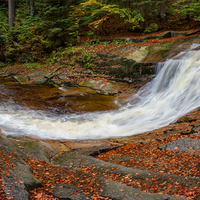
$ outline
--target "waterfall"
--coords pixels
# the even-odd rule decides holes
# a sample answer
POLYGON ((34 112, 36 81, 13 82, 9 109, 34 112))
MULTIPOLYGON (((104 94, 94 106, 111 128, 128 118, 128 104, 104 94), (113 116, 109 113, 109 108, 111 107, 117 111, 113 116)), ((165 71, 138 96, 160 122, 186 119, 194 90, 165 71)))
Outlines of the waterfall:
POLYGON ((6 134, 16 135, 25 134, 43 138, 54 139, 99 139, 115 137, 123 137, 141 133, 169 125, 169 124, 174 122, 184 115, 200 106, 200 50, 197 50, 199 46, 198 44, 193 44, 188 50, 181 52, 176 56, 163 62, 158 64, 158 71, 156 77, 144 87, 135 95, 129 99, 129 103, 117 111, 91 113, 55 116, 44 115, 41 111, 25 110, 16 109, 13 105, 0 105, 0 126, 2 127, 2 131, 6 134))

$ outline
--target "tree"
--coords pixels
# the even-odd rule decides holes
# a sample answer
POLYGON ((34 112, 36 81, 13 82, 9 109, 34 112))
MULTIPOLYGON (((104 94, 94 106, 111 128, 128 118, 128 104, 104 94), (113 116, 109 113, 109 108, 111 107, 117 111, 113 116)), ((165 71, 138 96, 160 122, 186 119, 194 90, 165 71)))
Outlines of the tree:
POLYGON ((160 12, 160 16, 163 21, 165 18, 165 0, 161 0, 160 12))
POLYGON ((126 8, 130 8, 130 0, 126 0, 126 8))
POLYGON ((34 0, 30 0, 30 19, 32 20, 34 13, 34 0))
POLYGON ((80 2, 82 0, 66 0, 68 1, 60 0, 55 1, 51 0, 44 0, 42 1, 34 1, 38 3, 36 4, 35 5, 35 10, 37 10, 37 14, 38 16, 41 20, 41 32, 44 37, 49 41, 50 41, 50 47, 48 48, 54 48, 58 46, 64 46, 71 40, 68 33, 70 31, 66 30, 71 26, 73 25, 70 20, 69 17, 70 6, 72 5, 76 5, 77 6, 80 2))
POLYGON ((15 1, 13 0, 9 0, 8 3, 9 18, 9 26, 10 30, 14 25, 15 15, 15 1))

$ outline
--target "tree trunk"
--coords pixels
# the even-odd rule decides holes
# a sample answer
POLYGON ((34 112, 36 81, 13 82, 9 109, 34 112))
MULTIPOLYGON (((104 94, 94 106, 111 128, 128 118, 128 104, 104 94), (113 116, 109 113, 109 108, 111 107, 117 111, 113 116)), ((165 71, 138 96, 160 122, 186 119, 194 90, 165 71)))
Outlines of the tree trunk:
MULTIPOLYGON (((186 16, 186 19, 189 23, 191 19, 190 17, 190 13, 189 12, 186 16)), ((186 0, 187 5, 191 4, 190 3, 190 0, 186 0)))
POLYGON ((34 0, 30 0, 30 20, 32 20, 34 13, 34 0))
POLYGON ((153 1, 151 3, 151 8, 153 15, 156 13, 156 3, 157 2, 153 1))
POLYGON ((126 0, 126 8, 130 8, 130 0, 126 0))
POLYGON ((160 12, 160 16, 163 21, 165 18, 165 0, 161 0, 160 12))
POLYGON ((9 0, 8 3, 9 17, 9 28, 12 28, 14 26, 15 14, 15 1, 13 0, 9 0))

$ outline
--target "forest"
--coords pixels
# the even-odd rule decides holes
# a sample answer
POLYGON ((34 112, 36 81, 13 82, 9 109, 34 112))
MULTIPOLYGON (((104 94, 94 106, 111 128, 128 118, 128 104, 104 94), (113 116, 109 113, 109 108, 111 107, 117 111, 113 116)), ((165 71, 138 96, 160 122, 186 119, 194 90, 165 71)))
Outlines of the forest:
POLYGON ((131 33, 136 35, 140 35, 159 31, 172 30, 188 30, 194 28, 198 28, 200 19, 200 0, 123 0, 119 1, 113 0, 56 0, 0 0, 0 38, 1 60, 8 63, 17 62, 21 63, 32 62, 36 62, 56 49, 60 47, 73 46, 79 44, 82 38, 99 39, 105 36, 112 38, 116 38, 117 36, 126 37, 127 34, 131 33))

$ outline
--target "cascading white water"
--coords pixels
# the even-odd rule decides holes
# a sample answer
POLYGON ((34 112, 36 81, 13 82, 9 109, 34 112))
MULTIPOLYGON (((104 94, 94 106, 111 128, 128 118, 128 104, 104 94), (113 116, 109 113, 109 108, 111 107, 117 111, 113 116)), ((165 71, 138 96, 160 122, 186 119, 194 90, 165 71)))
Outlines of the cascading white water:
POLYGON ((157 65, 159 70, 156 77, 128 101, 131 103, 117 111, 98 113, 91 113, 79 115, 65 115, 53 117, 45 115, 40 111, 22 110, 10 105, 0 105, 0 126, 3 127, 3 132, 7 134, 11 134, 15 135, 20 134, 25 134, 32 135, 43 138, 54 139, 98 139, 128 136, 145 132, 165 126, 177 120, 182 116, 200 106, 200 50, 195 50, 199 45, 194 43, 188 51, 182 52, 173 58, 157 65), (138 102, 134 104, 130 102, 138 102))

